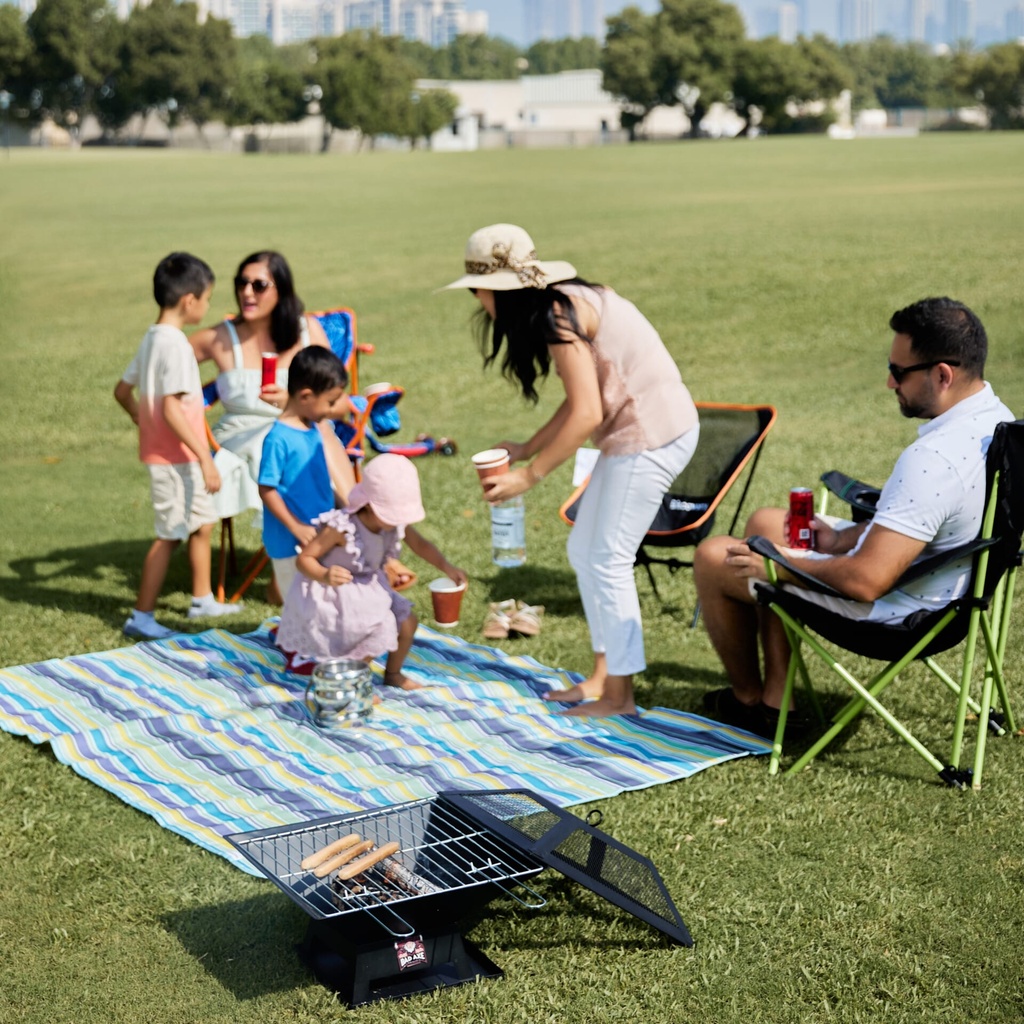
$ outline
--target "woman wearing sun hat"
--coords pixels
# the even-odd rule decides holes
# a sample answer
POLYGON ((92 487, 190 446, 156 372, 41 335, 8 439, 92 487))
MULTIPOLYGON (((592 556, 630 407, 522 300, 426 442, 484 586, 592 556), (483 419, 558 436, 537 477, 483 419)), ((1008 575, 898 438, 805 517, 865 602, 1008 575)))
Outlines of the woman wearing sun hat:
POLYGON ((494 224, 472 233, 465 249, 465 274, 445 288, 471 290, 481 305, 479 332, 487 366, 502 355, 502 370, 532 402, 538 398, 534 385, 553 365, 565 391, 565 399, 548 421, 526 442, 499 442, 513 461, 529 464, 485 481, 485 496, 491 502, 509 499, 532 488, 590 438, 600 453, 582 500, 566 550, 577 577, 595 655, 594 671, 582 684, 544 696, 575 705, 565 713, 598 717, 635 713, 632 676, 645 667, 642 627, 633 569, 636 550, 656 514, 666 490, 691 459, 699 434, 697 411, 677 367, 658 334, 636 307, 609 288, 582 280, 569 262, 540 260, 528 232, 511 224, 494 224))

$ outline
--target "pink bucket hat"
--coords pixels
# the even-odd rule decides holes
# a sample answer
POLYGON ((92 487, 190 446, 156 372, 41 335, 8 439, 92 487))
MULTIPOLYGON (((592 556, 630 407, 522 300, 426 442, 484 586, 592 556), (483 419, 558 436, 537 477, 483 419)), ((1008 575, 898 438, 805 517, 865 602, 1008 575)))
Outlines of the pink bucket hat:
POLYGON ((362 480, 353 487, 345 511, 352 514, 368 504, 383 523, 393 526, 405 526, 425 519, 418 474, 414 465, 406 456, 390 453, 384 453, 367 462, 363 470, 362 480))

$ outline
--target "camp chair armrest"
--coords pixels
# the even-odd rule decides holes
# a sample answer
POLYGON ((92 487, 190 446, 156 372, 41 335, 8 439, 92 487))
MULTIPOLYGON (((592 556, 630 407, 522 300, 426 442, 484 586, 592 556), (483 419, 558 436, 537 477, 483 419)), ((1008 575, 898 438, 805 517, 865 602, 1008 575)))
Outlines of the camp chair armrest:
POLYGON ((880 489, 853 478, 837 470, 831 470, 821 475, 820 480, 827 490, 849 505, 854 510, 868 517, 873 516, 880 496, 880 489))
POLYGON ((796 561, 788 559, 777 549, 773 543, 763 536, 754 535, 747 538, 745 542, 754 552, 783 567, 805 587, 812 590, 838 597, 846 597, 842 593, 799 568, 796 561))
POLYGON ((915 580, 923 577, 951 563, 974 555, 981 551, 991 547, 999 542, 999 538, 978 538, 970 542, 913 563, 895 583, 893 589, 900 587, 915 580))

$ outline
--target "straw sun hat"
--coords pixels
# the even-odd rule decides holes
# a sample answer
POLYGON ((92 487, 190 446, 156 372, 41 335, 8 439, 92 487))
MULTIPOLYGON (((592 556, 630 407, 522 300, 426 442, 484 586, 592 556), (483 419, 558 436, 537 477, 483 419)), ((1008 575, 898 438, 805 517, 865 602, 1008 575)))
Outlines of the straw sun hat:
POLYGON ((508 291, 529 288, 543 289, 550 284, 575 278, 578 272, 570 263, 563 261, 542 261, 538 259, 532 239, 523 228, 509 224, 496 224, 479 229, 470 236, 465 249, 465 275, 441 289, 475 288, 499 291, 508 291))

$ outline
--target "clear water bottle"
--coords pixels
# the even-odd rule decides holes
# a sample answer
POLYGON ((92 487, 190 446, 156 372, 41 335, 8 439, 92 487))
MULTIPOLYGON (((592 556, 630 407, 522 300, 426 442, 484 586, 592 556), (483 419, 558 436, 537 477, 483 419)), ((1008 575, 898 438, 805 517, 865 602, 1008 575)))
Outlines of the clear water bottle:
POLYGON ((515 567, 524 564, 526 560, 525 537, 525 505, 523 497, 519 495, 510 499, 495 503, 491 507, 492 556, 494 564, 502 567, 515 567))

